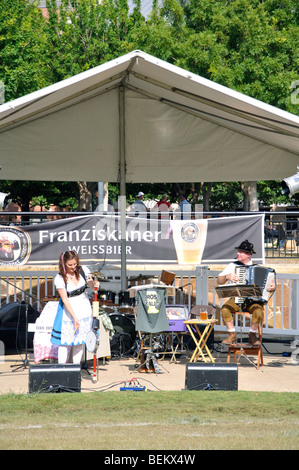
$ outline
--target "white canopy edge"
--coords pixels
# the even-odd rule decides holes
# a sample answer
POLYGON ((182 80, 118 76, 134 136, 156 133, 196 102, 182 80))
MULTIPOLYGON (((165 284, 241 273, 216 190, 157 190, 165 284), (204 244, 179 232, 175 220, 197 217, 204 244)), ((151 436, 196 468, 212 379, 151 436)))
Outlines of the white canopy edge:
POLYGON ((124 87, 125 93, 124 105, 125 153, 127 182, 177 182, 277 179, 296 172, 299 153, 299 117, 218 84, 140 51, 134 51, 128 54, 0 106, 0 163, 2 167, 1 177, 7 179, 17 179, 115 181, 119 180, 119 87, 124 87))

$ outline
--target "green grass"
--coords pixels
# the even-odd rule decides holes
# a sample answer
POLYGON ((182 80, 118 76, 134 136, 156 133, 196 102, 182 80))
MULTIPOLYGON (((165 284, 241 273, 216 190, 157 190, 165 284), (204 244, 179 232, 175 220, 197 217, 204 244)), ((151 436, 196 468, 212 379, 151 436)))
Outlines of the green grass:
POLYGON ((191 391, 186 390, 178 392, 104 392, 13 395, 0 395, 0 449, 64 449, 143 450, 248 449, 299 449, 299 394, 294 393, 191 391))

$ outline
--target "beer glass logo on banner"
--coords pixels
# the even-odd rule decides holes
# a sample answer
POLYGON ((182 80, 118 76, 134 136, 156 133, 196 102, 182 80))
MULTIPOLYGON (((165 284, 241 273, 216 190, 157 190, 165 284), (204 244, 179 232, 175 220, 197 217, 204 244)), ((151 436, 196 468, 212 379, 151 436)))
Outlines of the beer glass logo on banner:
POLYGON ((199 219, 192 222, 186 222, 179 220, 172 221, 173 238, 178 262, 180 264, 200 265, 205 247, 207 234, 207 220, 199 219))
POLYGON ((31 240, 28 233, 22 229, 10 226, 8 227, 0 226, 0 265, 18 265, 25 264, 29 258, 31 251, 31 240))

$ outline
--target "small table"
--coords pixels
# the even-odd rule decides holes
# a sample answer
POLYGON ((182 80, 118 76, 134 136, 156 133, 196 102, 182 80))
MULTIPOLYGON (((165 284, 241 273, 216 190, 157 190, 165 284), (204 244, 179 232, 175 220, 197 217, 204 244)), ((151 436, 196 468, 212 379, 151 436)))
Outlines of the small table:
POLYGON ((205 349, 211 361, 211 362, 215 363, 215 361, 211 354, 211 353, 207 345, 207 341, 213 329, 215 324, 219 320, 215 319, 200 320, 196 319, 191 319, 184 322, 185 323, 190 334, 196 346, 194 351, 191 357, 190 362, 196 362, 200 355, 204 362, 208 362, 204 354, 205 349), (202 333, 201 333, 197 325, 206 325, 202 333), (199 339, 195 336, 193 328, 195 329, 199 337, 199 339))
POLYGON ((176 363, 176 354, 188 354, 190 358, 190 355, 188 350, 186 347, 183 342, 183 336, 189 333, 186 332, 172 331, 168 332, 162 333, 166 335, 167 335, 167 340, 166 344, 165 349, 161 354, 163 360, 165 359, 165 355, 167 354, 171 354, 170 363, 172 362, 172 361, 176 363), (173 341, 175 337, 177 339, 177 343, 175 347, 174 346, 173 341), (167 352, 169 346, 171 350, 171 351, 167 352))

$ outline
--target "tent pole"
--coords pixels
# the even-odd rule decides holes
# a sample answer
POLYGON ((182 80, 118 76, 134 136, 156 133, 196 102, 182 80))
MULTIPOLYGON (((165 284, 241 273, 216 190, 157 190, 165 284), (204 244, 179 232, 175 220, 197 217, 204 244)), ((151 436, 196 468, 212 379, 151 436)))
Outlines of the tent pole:
POLYGON ((104 187, 103 182, 98 182, 98 204, 99 210, 103 211, 104 209, 104 187))
POLYGON ((126 282, 126 171, 125 148, 125 91, 123 86, 119 86, 119 148, 120 170, 120 195, 121 229, 121 290, 126 290, 127 287, 126 282))

